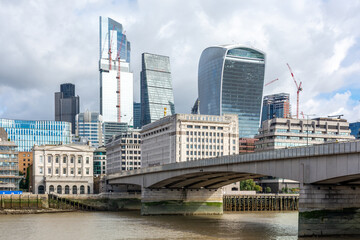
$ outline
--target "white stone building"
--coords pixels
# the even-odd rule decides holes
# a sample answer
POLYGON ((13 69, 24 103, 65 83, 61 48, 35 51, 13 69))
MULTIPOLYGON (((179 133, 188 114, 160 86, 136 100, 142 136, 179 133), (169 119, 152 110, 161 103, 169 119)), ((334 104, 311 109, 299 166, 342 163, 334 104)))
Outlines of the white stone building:
POLYGON ((354 137, 350 135, 349 123, 344 119, 327 118, 303 119, 272 118, 274 119, 267 120, 262 123, 262 126, 259 130, 259 134, 254 137, 259 139, 255 144, 256 146, 255 151, 264 151, 284 148, 295 147, 339 141, 345 141, 354 139, 354 137))
POLYGON ((70 144, 68 145, 51 145, 33 146, 33 167, 32 175, 33 187, 32 192, 36 194, 55 192, 61 194, 93 194, 93 153, 94 149, 88 145, 82 145, 70 144))
POLYGON ((238 154, 239 150, 239 140, 238 117, 234 114, 225 114, 221 116, 209 115, 185 114, 177 114, 165 117, 155 122, 143 126, 141 133, 141 158, 143 167, 160 165, 177 162, 181 162, 227 155, 238 154))
POLYGON ((141 141, 140 136, 140 131, 138 130, 126 131, 128 132, 121 133, 115 137, 112 138, 106 145, 106 150, 107 158, 106 162, 107 166, 107 174, 119 173, 123 171, 137 169, 141 167, 141 152, 140 145, 141 141))

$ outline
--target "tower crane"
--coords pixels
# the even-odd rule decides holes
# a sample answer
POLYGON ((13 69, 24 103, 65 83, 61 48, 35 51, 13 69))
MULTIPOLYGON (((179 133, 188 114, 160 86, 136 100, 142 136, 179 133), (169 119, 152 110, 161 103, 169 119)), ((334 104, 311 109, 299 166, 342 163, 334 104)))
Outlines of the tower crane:
POLYGON ((273 83, 274 82, 280 80, 277 78, 265 84, 264 86, 267 86, 273 83))
POLYGON ((292 77, 296 86, 297 90, 297 105, 296 116, 298 120, 299 116, 299 95, 300 91, 304 90, 302 88, 302 84, 301 80, 299 86, 294 76, 293 72, 288 63, 287 64, 287 65, 291 74, 292 77))
POLYGON ((122 34, 122 37, 119 48, 117 52, 117 56, 116 58, 118 61, 118 67, 117 74, 116 78, 118 79, 118 83, 117 92, 116 90, 118 101, 116 106, 118 110, 118 122, 121 122, 121 99, 120 90, 121 86, 120 75, 120 64, 122 45, 124 40, 125 32, 126 32, 125 30, 122 34))
MULTIPOLYGON (((113 33, 112 35, 110 31, 110 37, 109 35, 110 39, 109 50, 108 52, 109 56, 109 70, 111 70, 112 66, 112 51, 111 49, 112 45, 112 41, 113 33)), ((112 32, 115 28, 115 25, 113 25, 113 27, 112 32)))

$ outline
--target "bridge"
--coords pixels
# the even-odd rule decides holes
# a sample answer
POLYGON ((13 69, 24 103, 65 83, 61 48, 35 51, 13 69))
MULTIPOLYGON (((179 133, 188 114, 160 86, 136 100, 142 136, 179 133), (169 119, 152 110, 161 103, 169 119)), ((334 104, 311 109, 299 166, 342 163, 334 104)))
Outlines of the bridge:
POLYGON ((231 183, 247 179, 265 176, 270 176, 300 181, 299 222, 299 236, 320 235, 360 234, 360 141, 346 142, 332 143, 239 155, 235 155, 177 163, 139 169, 108 176, 108 183, 112 185, 136 185, 141 188, 142 196, 141 215, 172 214, 222 214, 222 192, 220 188, 231 183))

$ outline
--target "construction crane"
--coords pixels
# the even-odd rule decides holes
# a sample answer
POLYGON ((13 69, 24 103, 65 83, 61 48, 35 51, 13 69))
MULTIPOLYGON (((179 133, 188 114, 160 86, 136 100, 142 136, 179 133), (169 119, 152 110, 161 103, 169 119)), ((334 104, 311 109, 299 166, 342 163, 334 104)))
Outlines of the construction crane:
MULTIPOLYGON (((109 52, 108 50, 109 58, 109 70, 111 70, 112 62, 112 52, 111 48, 112 44, 112 39, 113 33, 112 35, 110 31, 109 38, 110 36, 109 52)), ((115 27, 115 25, 113 25, 113 27, 112 31, 114 31, 115 27)))
POLYGON ((118 100, 118 104, 116 106, 118 110, 118 122, 121 122, 121 99, 120 90, 121 86, 120 75, 120 71, 121 55, 122 45, 124 40, 125 32, 126 32, 125 30, 122 34, 122 37, 119 48, 117 52, 117 57, 116 57, 118 61, 118 67, 117 74, 116 78, 118 79, 118 87, 116 92, 117 94, 118 100))
POLYGON ((296 86, 297 90, 297 111, 296 109, 297 115, 296 113, 297 120, 299 117, 299 95, 300 91, 304 90, 302 88, 302 84, 301 80, 299 86, 294 76, 293 72, 288 63, 287 64, 287 65, 290 71, 292 77, 296 86))
POLYGON ((301 112, 302 117, 303 115, 303 120, 305 117, 305 116, 302 110, 301 112))
POLYGON ((280 80, 278 79, 279 78, 275 79, 265 84, 264 86, 267 86, 273 83, 274 82, 280 80))
POLYGON ((342 114, 337 114, 339 115, 335 115, 327 116, 330 118, 337 117, 337 119, 341 119, 341 117, 345 115, 342 114))

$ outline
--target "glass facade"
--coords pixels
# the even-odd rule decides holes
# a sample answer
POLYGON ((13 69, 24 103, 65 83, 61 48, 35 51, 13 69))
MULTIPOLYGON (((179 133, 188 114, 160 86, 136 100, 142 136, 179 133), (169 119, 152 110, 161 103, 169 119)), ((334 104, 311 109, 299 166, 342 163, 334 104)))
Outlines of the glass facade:
POLYGON ((29 152, 36 143, 36 145, 53 144, 69 144, 71 141, 71 122, 51 121, 22 120, 0 119, 0 127, 4 128, 8 135, 8 138, 15 143, 18 147, 18 151, 25 152, 29 152))
POLYGON ((211 47, 204 50, 200 59, 198 74, 198 89, 200 105, 200 114, 220 115, 228 113, 238 115, 239 127, 239 137, 251 138, 257 134, 259 126, 264 79, 265 67, 265 54, 255 49, 239 46, 229 45, 225 46, 211 47))
POLYGON ((136 103, 134 102, 133 106, 134 110, 133 113, 134 119, 133 123, 134 121, 134 129, 140 129, 141 127, 141 103, 136 103))
POLYGON ((360 139, 360 122, 353 122, 355 123, 351 123, 349 124, 349 128, 351 131, 351 135, 355 136, 356 139, 360 139))
POLYGON ((119 23, 107 17, 100 17, 100 47, 99 63, 100 79, 100 113, 103 117, 103 120, 107 122, 124 122, 132 126, 133 118, 133 74, 130 70, 130 57, 131 45, 123 31, 123 26, 119 23))
POLYGON ((107 174, 106 173, 106 151, 105 147, 100 147, 94 151, 93 157, 94 162, 93 160, 94 167, 93 169, 94 173, 94 176, 107 174))
POLYGON ((262 113, 261 123, 266 120, 268 120, 274 118, 287 118, 291 116, 290 111, 290 94, 286 93, 278 93, 280 94, 276 94, 264 96, 263 102, 262 113))
POLYGON ((85 113, 81 113, 76 116, 76 136, 87 139, 87 140, 91 142, 91 146, 96 147, 98 147, 104 144, 103 138, 102 127, 102 117, 99 113, 86 111, 85 113))
POLYGON ((166 115, 173 115, 175 111, 173 92, 172 86, 170 64, 170 57, 146 53, 142 53, 142 58, 141 85, 141 125, 143 126, 164 117, 165 109, 166 107, 166 115))
POLYGON ((128 124, 124 123, 112 122, 104 122, 103 124, 104 142, 105 140, 104 144, 108 143, 112 138, 113 137, 118 135, 124 132, 127 132, 129 128, 128 124))

